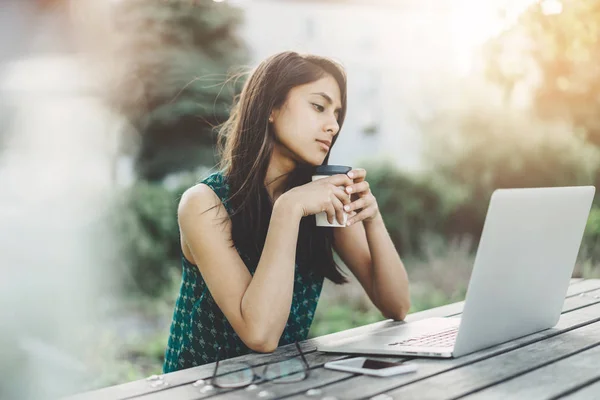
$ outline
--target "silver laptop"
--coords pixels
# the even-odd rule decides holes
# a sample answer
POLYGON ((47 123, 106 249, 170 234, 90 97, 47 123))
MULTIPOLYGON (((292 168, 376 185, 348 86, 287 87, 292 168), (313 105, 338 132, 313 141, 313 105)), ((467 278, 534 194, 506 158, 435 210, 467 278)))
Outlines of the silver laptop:
POLYGON ((492 195, 473 267, 461 318, 432 318, 403 324, 380 331, 317 346, 317 350, 325 352, 436 357, 446 358, 457 357, 485 348, 552 327, 558 322, 587 221, 595 191, 594 186, 511 189, 498 189, 492 195))

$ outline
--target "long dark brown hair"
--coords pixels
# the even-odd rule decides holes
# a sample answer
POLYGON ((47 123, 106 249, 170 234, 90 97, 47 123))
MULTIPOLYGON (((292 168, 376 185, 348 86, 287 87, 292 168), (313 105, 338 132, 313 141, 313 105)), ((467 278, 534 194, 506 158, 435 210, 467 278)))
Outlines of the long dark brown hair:
MULTIPOLYGON (((303 55, 289 51, 273 55, 262 62, 254 69, 244 84, 242 91, 236 98, 229 118, 219 129, 220 166, 229 184, 229 203, 233 211, 231 216, 233 244, 254 263, 258 263, 265 243, 272 210, 272 203, 265 186, 265 178, 276 138, 272 128, 268 121, 271 111, 282 106, 292 88, 319 80, 329 74, 337 81, 341 95, 341 108, 338 118, 340 130, 344 121, 347 106, 346 91, 346 75, 342 66, 330 59, 314 55, 303 55)), ((334 260, 332 247, 333 239, 333 229, 316 227, 314 215, 301 219, 297 247, 297 260, 300 268, 307 268, 337 284, 347 283, 347 279, 341 272, 334 260)), ((310 182, 313 166, 300 165, 288 175, 286 190, 310 182)), ((329 153, 322 164, 328 164, 329 153)), ((332 148, 339 134, 333 138, 332 148)))

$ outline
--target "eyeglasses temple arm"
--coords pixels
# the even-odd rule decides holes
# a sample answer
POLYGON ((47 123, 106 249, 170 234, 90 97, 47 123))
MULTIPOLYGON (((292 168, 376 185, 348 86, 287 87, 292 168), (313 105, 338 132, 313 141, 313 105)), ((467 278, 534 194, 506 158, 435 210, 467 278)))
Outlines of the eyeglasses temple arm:
POLYGON ((305 366, 308 371, 309 367, 308 363, 300 346, 298 342, 295 342, 296 347, 300 355, 305 366))
POLYGON ((216 377, 216 374, 218 367, 220 359, 221 349, 220 346, 217 352, 217 357, 215 366, 211 380, 211 384, 213 382, 215 377, 216 377))

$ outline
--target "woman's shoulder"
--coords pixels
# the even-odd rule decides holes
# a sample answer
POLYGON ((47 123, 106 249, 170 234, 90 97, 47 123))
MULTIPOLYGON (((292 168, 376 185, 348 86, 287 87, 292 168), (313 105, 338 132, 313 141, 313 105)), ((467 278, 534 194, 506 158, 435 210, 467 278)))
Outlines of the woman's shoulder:
POLYGON ((212 187, 218 187, 223 186, 227 184, 227 180, 224 172, 219 170, 212 173, 203 178, 200 182, 201 183, 205 184, 212 187))
POLYGON ((221 203, 226 204, 229 188, 224 175, 220 170, 209 175, 193 186, 189 188, 182 194, 179 205, 179 212, 187 210, 195 212, 201 209, 205 209, 220 205, 221 203))
POLYGON ((223 171, 217 171, 212 173, 203 179, 202 179, 201 183, 209 187, 220 198, 221 202, 226 203, 229 195, 229 185, 226 176, 223 171))

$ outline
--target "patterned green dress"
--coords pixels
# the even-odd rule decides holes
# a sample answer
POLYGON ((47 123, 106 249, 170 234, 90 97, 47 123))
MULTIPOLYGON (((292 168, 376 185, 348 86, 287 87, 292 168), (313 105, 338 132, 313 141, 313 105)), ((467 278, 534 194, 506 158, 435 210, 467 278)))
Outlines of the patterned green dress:
MULTIPOLYGON (((222 348, 221 358, 230 358, 252 352, 241 340, 215 302, 200 273, 198 267, 182 256, 182 281, 172 320, 163 369, 165 373, 213 362, 216 360, 218 347, 222 348)), ((296 262, 293 296, 289 318, 279 342, 279 346, 306 339, 310 328, 321 291, 324 278, 307 269, 298 267, 296 262)), ((229 189, 225 178, 221 172, 216 172, 202 181, 216 193, 223 203, 227 211, 232 213, 227 201, 229 189)), ((252 264, 244 254, 240 254, 252 276, 257 266, 252 264)))

